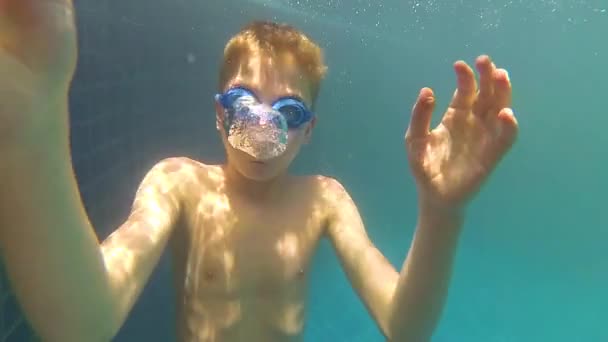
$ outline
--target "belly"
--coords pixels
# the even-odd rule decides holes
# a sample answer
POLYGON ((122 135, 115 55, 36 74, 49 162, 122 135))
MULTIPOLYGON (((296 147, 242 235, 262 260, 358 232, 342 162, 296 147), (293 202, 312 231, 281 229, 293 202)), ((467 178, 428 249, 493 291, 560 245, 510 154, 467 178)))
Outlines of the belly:
POLYGON ((256 342, 283 342, 302 341, 302 334, 305 318, 304 298, 285 298, 281 296, 258 296, 242 295, 231 298, 208 298, 204 297, 192 298, 185 298, 178 306, 178 334, 180 342, 239 342, 243 341, 256 342))
POLYGON ((219 208, 210 216, 190 215, 201 220, 189 222, 172 240, 175 284, 177 304, 177 322, 179 340, 183 342, 214 342, 245 341, 250 342, 301 341, 305 318, 305 308, 307 277, 310 261, 320 236, 320 223, 288 210, 277 210, 272 212, 289 213, 286 217, 273 216, 264 221, 241 213, 237 218, 220 220, 219 208))
POLYGON ((264 262, 264 260, 281 260, 277 258, 235 258, 235 267, 229 267, 232 262, 225 257, 215 257, 226 253, 206 253, 199 263, 194 259, 189 259, 183 272, 176 272, 178 293, 177 301, 179 335, 182 342, 215 342, 246 341, 251 342, 300 341, 305 319, 306 281, 306 273, 301 265, 294 263, 264 262))

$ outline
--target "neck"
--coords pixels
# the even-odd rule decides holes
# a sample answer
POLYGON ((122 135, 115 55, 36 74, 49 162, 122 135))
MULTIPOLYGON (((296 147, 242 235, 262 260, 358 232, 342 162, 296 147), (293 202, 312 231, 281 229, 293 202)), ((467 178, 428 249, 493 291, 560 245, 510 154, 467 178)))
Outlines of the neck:
POLYGON ((241 197, 249 198, 258 201, 276 198, 284 188, 284 185, 288 176, 287 172, 284 172, 273 178, 268 180, 260 181, 249 179, 244 176, 229 163, 223 165, 225 177, 226 186, 229 191, 241 197))

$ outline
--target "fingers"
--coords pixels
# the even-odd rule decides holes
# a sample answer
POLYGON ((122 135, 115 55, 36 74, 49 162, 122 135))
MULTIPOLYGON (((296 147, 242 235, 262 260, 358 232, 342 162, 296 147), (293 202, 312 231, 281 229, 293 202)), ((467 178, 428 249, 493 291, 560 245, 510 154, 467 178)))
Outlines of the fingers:
POLYGON ((514 141, 518 132, 518 123, 516 118, 513 112, 510 108, 505 108, 500 110, 498 115, 499 131, 498 139, 505 144, 502 145, 506 145, 510 146, 514 141))
MULTIPOLYGON (((0 15, 5 22, 13 26, 12 28, 19 30, 32 29, 40 25, 40 21, 45 18, 42 9, 49 5, 49 1, 35 0, 0 0, 0 15)), ((56 0, 52 2, 53 4, 56 0)))
POLYGON ((73 7, 72 0, 0 0, 0 26, 3 29, 10 25, 20 30, 31 29, 44 25, 64 17, 71 17, 73 14, 73 7))
POLYGON ((435 103, 435 100, 433 92, 430 88, 422 88, 413 109, 408 129, 406 135, 407 138, 415 138, 424 137, 429 134, 433 111, 435 103))
POLYGON ((473 70, 463 61, 459 61, 454 64, 454 68, 457 78, 457 89, 449 106, 456 109, 463 109, 465 110, 471 108, 476 98, 477 86, 473 70))
POLYGON ((503 69, 497 69, 494 73, 494 106, 493 110, 498 113, 504 108, 507 108, 511 106, 512 94, 512 89, 510 80, 507 71, 503 69))
POLYGON ((511 85, 507 71, 504 69, 497 69, 488 56, 480 56, 476 61, 476 67, 480 75, 480 87, 477 99, 474 105, 473 112, 480 117, 486 118, 495 119, 502 109, 510 107, 511 103, 511 96, 512 92, 511 85))
POLYGON ((494 92, 494 72, 496 68, 489 57, 485 55, 478 57, 475 63, 477 69, 479 73, 480 83, 479 92, 477 96, 477 100, 475 103, 474 113, 485 114, 485 113, 493 100, 494 92))
MULTIPOLYGON (((510 108, 505 108, 500 110, 497 116, 496 129, 496 140, 492 147, 495 151, 489 155, 495 158, 502 158, 514 143, 516 139, 518 131, 518 124, 513 112, 510 108)), ((499 160, 489 160, 490 164, 495 164, 499 160)))
MULTIPOLYGON (((457 88, 449 106, 455 109, 455 116, 459 113, 466 115, 472 111, 476 116, 493 119, 498 119, 501 126, 506 124, 505 129, 506 139, 510 139, 512 134, 517 130, 517 123, 510 108, 512 93, 511 85, 507 71, 503 69, 497 69, 489 56, 483 55, 477 58, 475 65, 479 73, 479 89, 473 71, 464 61, 459 61, 454 64, 457 80, 457 88)), ((432 90, 428 88, 423 88, 414 107, 408 132, 409 135, 420 137, 427 135, 430 131, 430 125, 435 102, 432 90)))

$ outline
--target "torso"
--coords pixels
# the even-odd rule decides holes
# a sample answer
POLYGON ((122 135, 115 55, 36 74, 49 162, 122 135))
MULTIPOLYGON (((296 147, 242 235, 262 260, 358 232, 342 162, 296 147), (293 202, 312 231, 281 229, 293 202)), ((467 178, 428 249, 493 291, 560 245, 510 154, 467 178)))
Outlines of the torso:
POLYGON ((317 182, 315 178, 291 178, 282 197, 268 202, 244 200, 226 190, 222 168, 200 165, 186 188, 183 218, 172 239, 176 292, 178 339, 183 342, 276 341, 300 341, 305 319, 306 287, 310 261, 323 232, 324 222, 323 206, 316 200, 317 182))

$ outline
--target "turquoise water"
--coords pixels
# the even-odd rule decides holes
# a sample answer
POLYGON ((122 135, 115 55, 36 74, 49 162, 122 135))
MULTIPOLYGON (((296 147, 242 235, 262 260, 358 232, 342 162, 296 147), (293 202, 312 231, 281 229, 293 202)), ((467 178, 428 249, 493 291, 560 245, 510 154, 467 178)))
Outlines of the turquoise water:
MULTIPOLYGON (((514 341, 608 341, 608 294, 608 225, 604 214, 607 188, 608 138, 601 133, 608 127, 607 95, 608 4, 605 0, 501 1, 476 1, 240 0, 217 2, 187 0, 156 2, 137 0, 115 3, 81 0, 76 3, 80 40, 80 61, 71 96, 73 161, 88 212, 102 239, 125 218, 135 189, 144 172, 161 157, 180 154, 211 162, 223 160, 211 107, 219 60, 225 40, 251 19, 267 19, 291 23, 307 32, 324 47, 330 69, 318 103, 319 121, 311 143, 294 165, 294 172, 328 174, 342 180, 358 204, 373 242, 399 268, 407 252, 416 220, 416 195, 402 143, 411 107, 420 87, 431 86, 438 98, 435 123, 449 101, 456 83, 451 64, 459 58, 471 63, 478 54, 489 54, 499 66, 508 68, 514 89, 513 107, 521 128, 517 143, 469 207, 465 229, 459 247, 447 305, 433 341, 501 342, 514 341)), ((305 341, 381 341, 381 335, 350 287, 329 244, 324 241, 314 261, 305 341)), ((173 341, 173 310, 169 262, 165 256, 116 341, 173 341)), ((0 341, 27 341, 32 337, 4 285, 0 341)))
MULTIPOLYGON (((330 72, 319 106, 320 118, 316 140, 299 165, 308 171, 306 162, 321 160, 321 171, 336 176, 346 184, 363 212, 370 236, 396 267, 400 266, 409 245, 415 222, 415 195, 401 140, 419 87, 433 86, 439 99, 435 120, 439 119, 452 94, 455 81, 450 64, 461 58, 471 63, 478 54, 490 54, 498 65, 509 70, 514 89, 513 106, 522 130, 517 143, 470 206, 458 254, 446 309, 433 341, 608 341, 608 333, 604 325, 608 318, 608 250, 608 223, 602 213, 608 188, 606 176, 608 138, 601 135, 608 123, 608 111, 602 103, 608 92, 606 62, 608 58, 608 3, 601 1, 384 1, 371 5, 364 1, 292 1, 261 10, 267 17, 294 22, 311 32, 326 48, 330 72)), ((307 341, 381 341, 379 333, 348 284, 330 247, 324 245, 316 260, 307 341)))

